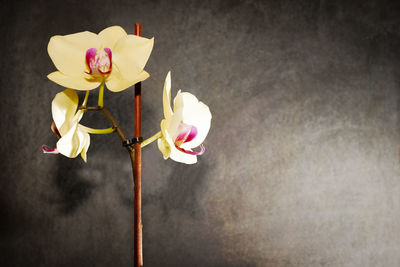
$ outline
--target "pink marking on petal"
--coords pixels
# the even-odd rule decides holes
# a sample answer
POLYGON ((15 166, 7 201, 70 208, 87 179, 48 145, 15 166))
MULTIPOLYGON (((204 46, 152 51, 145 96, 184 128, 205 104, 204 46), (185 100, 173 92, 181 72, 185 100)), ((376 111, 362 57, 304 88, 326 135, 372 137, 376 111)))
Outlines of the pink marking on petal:
MULTIPOLYGON (((181 144, 185 141, 187 137, 190 133, 190 129, 189 131, 180 131, 180 132, 176 138, 175 141, 175 143, 179 143, 181 144)), ((181 128, 180 126, 179 128, 181 128)))
POLYGON ((184 143, 188 142, 192 140, 196 137, 198 132, 196 127, 195 126, 191 126, 191 129, 189 134, 185 140, 184 143))
POLYGON ((104 74, 109 74, 111 72, 112 68, 112 52, 110 48, 104 48, 104 50, 107 54, 109 59, 109 69, 106 73, 105 71, 104 74))
POLYGON ((91 48, 86 51, 86 63, 89 68, 89 72, 85 72, 88 74, 92 74, 92 70, 94 67, 95 69, 97 64, 96 59, 97 49, 95 48, 91 48))
POLYGON ((179 135, 176 137, 175 142, 180 144, 191 141, 192 140, 197 136, 197 128, 194 126, 189 125, 182 123, 181 122, 178 129, 179 135))
POLYGON ((41 148, 43 153, 50 154, 59 154, 58 149, 57 151, 57 147, 55 147, 52 149, 46 145, 43 144, 41 148))
POLYGON ((184 149, 180 147, 183 144, 192 140, 196 137, 198 132, 196 127, 182 123, 179 126, 178 131, 179 133, 175 140, 174 144, 175 146, 178 150, 187 154, 194 155, 201 155, 204 153, 205 149, 203 145, 200 145, 200 151, 198 152, 193 151, 184 149))
POLYGON ((97 69, 99 73, 104 74, 109 73, 110 71, 110 66, 111 62, 109 56, 105 51, 104 49, 98 52, 96 56, 97 60, 96 62, 97 64, 97 69))
POLYGON ((180 147, 175 144, 175 147, 180 151, 187 154, 194 155, 200 155, 204 154, 205 150, 204 146, 201 143, 200 147, 200 151, 198 152, 187 150, 180 147))

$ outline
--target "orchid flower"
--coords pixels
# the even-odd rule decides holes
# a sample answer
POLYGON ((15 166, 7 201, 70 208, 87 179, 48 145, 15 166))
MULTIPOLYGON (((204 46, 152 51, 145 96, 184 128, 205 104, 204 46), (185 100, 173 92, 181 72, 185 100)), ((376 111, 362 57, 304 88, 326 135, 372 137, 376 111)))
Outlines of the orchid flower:
POLYGON ((44 153, 56 154, 60 153, 70 158, 75 158, 79 153, 86 163, 86 155, 90 142, 90 137, 85 126, 79 124, 84 112, 82 109, 77 111, 79 98, 75 90, 67 89, 56 95, 52 102, 52 114, 55 125, 52 125, 52 130, 60 137, 54 149, 49 149, 46 145, 41 146, 44 153))
POLYGON ((205 150, 202 144, 206 137, 210 128, 211 122, 211 114, 208 106, 201 102, 193 95, 189 93, 179 91, 175 97, 173 111, 170 105, 171 99, 171 76, 169 71, 166 78, 163 90, 163 109, 165 118, 161 123, 161 137, 158 141, 158 147, 165 159, 170 158, 175 161, 189 164, 193 164, 197 162, 197 155, 203 154, 205 150), (200 146, 200 151, 196 152, 191 149, 200 146))
POLYGON ((47 76, 52 81, 65 87, 80 90, 91 90, 96 88, 104 82, 109 90, 116 92, 122 91, 138 82, 142 81, 148 78, 149 74, 143 70, 153 48, 154 38, 150 39, 145 38, 134 35, 128 35, 123 28, 117 26, 113 26, 103 30, 98 34, 86 31, 63 36, 53 36, 50 40, 48 46, 48 53, 58 71, 51 73, 47 76))

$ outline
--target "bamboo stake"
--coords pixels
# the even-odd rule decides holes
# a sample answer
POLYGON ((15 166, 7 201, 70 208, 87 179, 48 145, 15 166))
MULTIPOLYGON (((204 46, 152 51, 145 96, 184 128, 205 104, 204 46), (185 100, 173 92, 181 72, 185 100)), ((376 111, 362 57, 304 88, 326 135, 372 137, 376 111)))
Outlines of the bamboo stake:
MULTIPOLYGON (((134 246, 135 244, 134 253, 134 266, 139 267, 143 266, 142 243, 142 230, 141 207, 141 143, 135 143, 134 146, 134 246)), ((141 82, 135 84, 134 111, 135 109, 135 123, 134 138, 141 137, 141 82)), ((141 23, 135 23, 135 35, 141 36, 141 23)))

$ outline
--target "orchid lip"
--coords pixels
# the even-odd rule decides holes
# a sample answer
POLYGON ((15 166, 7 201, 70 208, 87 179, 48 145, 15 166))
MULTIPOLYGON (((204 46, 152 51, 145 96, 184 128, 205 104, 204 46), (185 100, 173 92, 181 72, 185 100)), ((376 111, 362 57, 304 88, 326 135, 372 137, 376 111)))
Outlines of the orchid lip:
POLYGON ((86 51, 86 62, 87 66, 89 69, 89 71, 85 73, 92 75, 105 75, 110 73, 112 68, 112 53, 110 48, 106 48, 98 50, 95 48, 91 48, 86 51))
POLYGON ((198 152, 193 151, 181 148, 180 146, 183 144, 188 142, 192 140, 197 136, 198 132, 196 127, 194 126, 181 123, 179 126, 178 131, 180 132, 176 138, 174 144, 175 146, 178 150, 187 154, 194 155, 201 155, 205 152, 205 148, 201 143, 200 147, 200 151, 198 152))
POLYGON ((199 152, 187 150, 180 147, 175 144, 175 146, 178 150, 187 154, 194 155, 200 155, 204 154, 205 150, 205 148, 202 143, 200 146, 200 150, 199 152))
POLYGON ((46 145, 44 143, 41 148, 43 153, 48 154, 59 154, 59 151, 58 153, 57 147, 55 147, 52 149, 46 145))
POLYGON ((188 142, 192 140, 196 137, 198 132, 196 127, 182 123, 179 126, 178 130, 180 133, 176 138, 175 143, 179 143, 180 146, 183 142, 184 143, 188 142))

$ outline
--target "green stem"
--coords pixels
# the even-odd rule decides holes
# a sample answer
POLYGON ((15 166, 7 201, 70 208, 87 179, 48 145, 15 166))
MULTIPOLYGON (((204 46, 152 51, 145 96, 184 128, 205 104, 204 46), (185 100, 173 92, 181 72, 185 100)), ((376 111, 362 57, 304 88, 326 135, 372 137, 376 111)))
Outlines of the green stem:
POLYGON ((103 100, 104 92, 104 81, 103 81, 100 86, 99 90, 98 103, 98 107, 103 108, 104 106, 103 100))
POLYGON ((160 132, 157 133, 149 138, 145 140, 141 143, 141 146, 142 148, 153 142, 162 137, 162 133, 160 132))
POLYGON ((90 91, 88 91, 90 90, 86 91, 85 97, 83 102, 82 105, 83 109, 84 107, 85 109, 87 104, 88 98, 90 91))
POLYGON ((113 133, 116 129, 112 127, 104 129, 97 129, 91 128, 81 125, 79 125, 80 128, 88 132, 88 133, 95 134, 106 134, 113 133))

